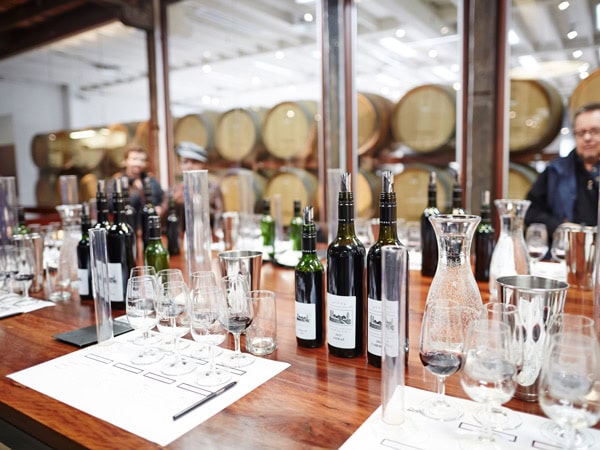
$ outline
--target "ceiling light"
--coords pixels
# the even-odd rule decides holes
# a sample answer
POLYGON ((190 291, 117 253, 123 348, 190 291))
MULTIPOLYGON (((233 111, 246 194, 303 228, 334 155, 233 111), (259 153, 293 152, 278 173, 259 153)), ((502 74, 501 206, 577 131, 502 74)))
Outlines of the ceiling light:
POLYGON ((280 60, 284 58, 285 56, 284 52, 280 50, 278 50, 277 52, 276 50, 275 57, 280 60))
POLYGON ((572 56, 575 58, 579 58, 581 57, 583 53, 582 50, 575 50, 574 52, 573 50, 572 56))
POLYGON ((440 30, 441 34, 445 35, 449 33, 449 27, 445 26, 442 26, 440 30))
POLYGON ((433 50, 429 50, 428 55, 431 58, 435 58, 439 55, 438 54, 437 50, 431 49, 433 50))
POLYGON ((562 2, 558 4, 558 9, 562 11, 566 10, 570 5, 571 4, 567 1, 562 1, 562 2))
POLYGON ((567 38, 571 40, 578 36, 577 31, 573 30, 567 33, 567 38))
POLYGON ((582 80, 587 78, 589 75, 590 74, 586 71, 582 71, 584 72, 580 72, 579 76, 582 80))
POLYGON ((397 38, 401 38, 405 36, 406 35, 406 31, 403 29, 398 29, 397 31, 396 29, 395 35, 397 38))
POLYGON ((561 127, 560 133, 564 135, 570 134, 569 133, 570 131, 568 127, 563 127, 562 129, 561 127))
POLYGON ((201 100, 203 104, 211 104, 211 97, 207 95, 203 95, 201 100))
POLYGON ((204 73, 208 73, 212 71, 212 69, 210 65, 206 64, 202 66, 202 70, 204 73))
POLYGON ((461 87, 461 83, 460 82, 457 82, 453 83, 453 89, 456 91, 460 91, 461 87))
POLYGON ((415 50, 404 43, 395 38, 382 38, 379 42, 381 45, 389 50, 393 51, 404 57, 413 57, 417 54, 415 50))
POLYGON ((305 22, 312 22, 314 18, 313 19, 313 15, 309 13, 305 13, 303 17, 305 22))
POLYGON ((508 35, 508 43, 511 45, 515 45, 519 43, 520 42, 520 38, 519 37, 514 30, 509 30, 508 35))

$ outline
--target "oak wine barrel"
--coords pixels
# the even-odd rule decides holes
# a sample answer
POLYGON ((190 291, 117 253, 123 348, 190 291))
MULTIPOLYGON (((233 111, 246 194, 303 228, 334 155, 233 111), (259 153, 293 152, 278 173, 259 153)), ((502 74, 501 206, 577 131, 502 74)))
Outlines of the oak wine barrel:
POLYGON ((356 182, 356 187, 357 193, 355 197, 356 213, 358 218, 371 218, 379 213, 379 195, 381 191, 381 179, 374 173, 363 170, 359 170, 356 182))
POLYGON ((267 151, 274 157, 286 160, 297 158, 307 158, 316 154, 317 146, 317 101, 284 101, 271 108, 266 114, 262 130, 262 138, 267 151))
POLYGON ((175 145, 185 141, 194 143, 204 148, 208 153, 210 161, 217 157, 215 141, 215 136, 217 124, 221 113, 214 111, 205 111, 198 114, 188 114, 176 120, 173 133, 175 145))
POLYGON ((246 174, 253 177, 254 211, 258 211, 262 204, 263 194, 267 183, 265 178, 261 175, 248 169, 240 168, 230 168, 219 173, 219 185, 223 196, 224 206, 224 211, 241 211, 241 206, 240 195, 241 191, 240 174, 246 174))
POLYGON ((525 165, 514 163, 509 163, 508 184, 508 198, 515 199, 526 199, 527 194, 538 175, 535 169, 525 165))
POLYGON ((218 122, 215 140, 217 151, 224 160, 237 162, 248 159, 255 158, 262 149, 261 131, 264 118, 264 111, 257 108, 234 108, 222 114, 218 122))
POLYGON ((283 167, 269 180, 263 197, 271 199, 278 193, 281 197, 282 220, 285 225, 289 224, 293 216, 293 200, 299 200, 302 206, 313 205, 315 209, 315 217, 317 217, 317 204, 318 180, 316 176, 306 170, 288 167, 283 167))
POLYGON ((569 109, 572 116, 578 109, 587 104, 592 103, 600 103, 600 69, 595 69, 588 77, 581 81, 579 83, 574 90, 569 101, 569 109))
POLYGON ((360 92, 357 97, 358 137, 357 147, 359 155, 371 154, 389 145, 391 139, 390 122, 390 116, 393 108, 393 104, 389 99, 377 94, 360 92))

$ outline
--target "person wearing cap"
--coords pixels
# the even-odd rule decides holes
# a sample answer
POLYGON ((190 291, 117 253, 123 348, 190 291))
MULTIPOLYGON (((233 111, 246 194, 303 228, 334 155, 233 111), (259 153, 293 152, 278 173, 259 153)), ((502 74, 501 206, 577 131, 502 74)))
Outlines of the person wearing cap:
MULTIPOLYGON (((180 159, 180 163, 181 171, 198 170, 206 169, 206 165, 208 158, 208 153, 205 148, 192 142, 179 142, 176 146, 176 152, 180 159)), ((224 205, 222 193, 219 186, 209 178, 209 203, 211 228, 215 230, 215 225, 222 214, 224 205)), ((185 226, 184 199, 183 184, 182 182, 175 185, 172 190, 173 199, 175 203, 176 210, 181 224, 185 226)))

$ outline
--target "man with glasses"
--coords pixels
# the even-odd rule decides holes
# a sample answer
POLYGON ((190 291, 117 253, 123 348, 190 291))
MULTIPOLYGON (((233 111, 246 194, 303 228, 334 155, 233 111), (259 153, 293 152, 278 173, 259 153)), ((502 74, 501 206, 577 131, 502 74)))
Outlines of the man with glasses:
POLYGON ((540 175, 529 192, 526 198, 532 202, 525 218, 526 225, 533 223, 543 223, 547 226, 549 238, 559 226, 566 223, 588 225, 592 226, 597 225, 598 203, 598 186, 600 170, 600 103, 591 103, 582 107, 575 112, 573 121, 576 146, 567 156, 554 159, 540 175))

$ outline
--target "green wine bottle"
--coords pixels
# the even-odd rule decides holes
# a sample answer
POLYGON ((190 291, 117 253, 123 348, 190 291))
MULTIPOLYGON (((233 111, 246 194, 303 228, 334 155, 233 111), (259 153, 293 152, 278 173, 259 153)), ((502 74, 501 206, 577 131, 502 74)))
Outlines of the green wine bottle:
POLYGON ((296 338, 297 344, 302 347, 314 348, 322 346, 324 342, 324 319, 323 284, 324 268, 317 255, 316 248, 316 227, 313 220, 313 206, 304 207, 302 234, 302 256, 295 270, 295 300, 296 338))
POLYGON ((274 258, 275 236, 275 222, 270 210, 270 203, 269 199, 263 199, 263 213, 260 224, 264 250, 269 256, 272 260, 274 258))
POLYGON ((294 213, 293 217, 289 226, 289 234, 290 240, 292 244, 292 250, 298 251, 302 250, 303 221, 301 214, 301 204, 299 200, 294 200, 294 213))
POLYGON ((152 215, 148 217, 148 244, 145 249, 144 254, 144 259, 145 265, 152 266, 154 267, 157 273, 161 270, 169 268, 169 254, 167 250, 164 246, 161 238, 160 219, 158 215, 152 215))
POLYGON ((25 210, 23 206, 19 205, 17 209, 18 215, 18 226, 14 233, 12 234, 19 235, 27 235, 31 234, 31 229, 27 226, 25 218, 25 210))

